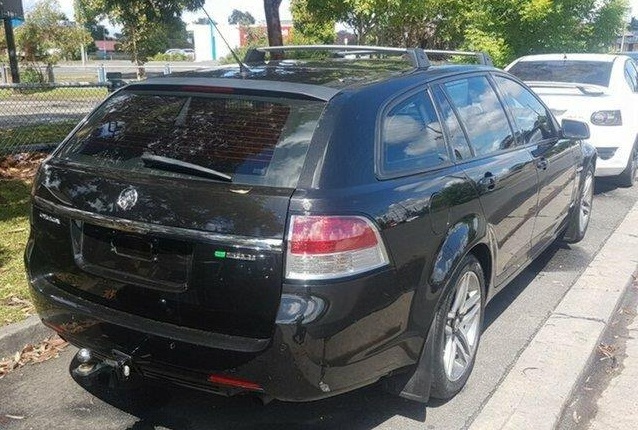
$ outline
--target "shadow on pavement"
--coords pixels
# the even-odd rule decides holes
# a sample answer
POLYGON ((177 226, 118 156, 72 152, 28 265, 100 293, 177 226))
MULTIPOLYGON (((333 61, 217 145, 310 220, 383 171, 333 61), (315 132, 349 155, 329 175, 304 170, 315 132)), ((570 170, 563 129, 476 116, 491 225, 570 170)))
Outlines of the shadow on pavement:
POLYGON ((425 421, 426 409, 424 405, 387 394, 375 385, 331 398, 307 403, 290 403, 275 401, 265 406, 251 396, 241 396, 228 398, 153 382, 146 382, 135 388, 112 388, 106 383, 97 383, 88 387, 80 383, 90 393, 109 404, 140 419, 127 430, 151 430, 157 427, 172 429, 231 429, 236 430, 257 428, 261 430, 278 429, 348 429, 363 430, 373 428, 397 415, 421 422, 425 421))

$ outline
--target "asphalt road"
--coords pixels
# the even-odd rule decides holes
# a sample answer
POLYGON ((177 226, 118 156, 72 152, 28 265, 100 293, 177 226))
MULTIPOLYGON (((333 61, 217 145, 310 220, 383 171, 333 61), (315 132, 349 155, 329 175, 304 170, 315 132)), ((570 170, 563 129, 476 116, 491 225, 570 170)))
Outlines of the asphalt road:
POLYGON ((461 429, 470 423, 538 329, 638 198, 638 186, 631 189, 616 188, 612 182, 598 180, 593 215, 586 239, 578 245, 555 245, 548 250, 487 306, 484 332, 473 374, 464 390, 454 399, 444 404, 422 405, 387 395, 374 386, 326 400, 303 404, 274 402, 263 408, 249 398, 223 398, 165 386, 147 386, 135 392, 116 391, 104 386, 89 393, 76 384, 68 374, 68 365, 75 351, 71 348, 58 359, 21 369, 0 380, 0 430, 64 428, 72 430, 89 428, 110 429, 263 429, 295 428, 314 429, 461 429))

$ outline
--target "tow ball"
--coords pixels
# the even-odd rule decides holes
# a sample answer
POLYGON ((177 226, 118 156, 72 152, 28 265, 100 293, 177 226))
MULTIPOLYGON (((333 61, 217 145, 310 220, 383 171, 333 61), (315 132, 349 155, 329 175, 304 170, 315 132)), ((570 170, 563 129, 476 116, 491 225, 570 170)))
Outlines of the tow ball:
POLYGON ((83 348, 78 351, 75 358, 79 364, 72 369, 72 373, 86 381, 92 381, 97 378, 101 374, 108 372, 116 377, 119 382, 124 382, 128 380, 131 375, 132 363, 132 357, 117 350, 111 350, 111 357, 100 359, 94 356, 93 352, 85 348, 83 348))

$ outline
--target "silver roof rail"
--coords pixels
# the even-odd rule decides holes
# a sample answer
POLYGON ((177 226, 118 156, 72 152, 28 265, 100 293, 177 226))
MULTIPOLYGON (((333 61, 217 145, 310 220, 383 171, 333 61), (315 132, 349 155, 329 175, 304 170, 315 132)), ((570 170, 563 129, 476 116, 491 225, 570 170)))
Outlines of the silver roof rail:
POLYGON ((275 46, 251 48, 247 53, 244 62, 248 64, 253 63, 259 63, 264 61, 266 52, 301 51, 331 51, 341 55, 396 54, 408 55, 416 68, 421 69, 426 69, 431 66, 428 54, 441 55, 474 56, 479 64, 486 65, 493 65, 492 61, 488 54, 483 52, 440 50, 426 50, 419 48, 405 48, 359 45, 285 45, 283 46, 275 46))
POLYGON ((487 53, 479 51, 467 51, 445 50, 439 50, 425 49, 424 51, 426 55, 429 54, 439 55, 460 56, 474 56, 477 60, 478 64, 484 65, 493 66, 493 63, 491 58, 487 53))
POLYGON ((248 51, 244 61, 248 63, 264 62, 265 53, 270 52, 295 51, 332 51, 338 54, 351 54, 355 55, 378 54, 397 54, 408 55, 416 68, 425 69, 429 67, 430 63, 427 57, 420 48, 402 48, 374 46, 348 45, 287 45, 283 46, 274 46, 253 48, 248 51))

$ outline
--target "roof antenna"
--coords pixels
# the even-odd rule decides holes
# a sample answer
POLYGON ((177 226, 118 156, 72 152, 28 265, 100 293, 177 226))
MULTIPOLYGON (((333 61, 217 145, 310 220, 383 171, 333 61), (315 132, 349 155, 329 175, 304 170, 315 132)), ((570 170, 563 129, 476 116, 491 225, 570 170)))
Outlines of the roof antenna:
POLYGON ((209 21, 214 27, 217 32, 220 36, 226 46, 227 46, 236 62, 239 66, 240 71, 243 77, 246 77, 250 71, 250 70, 241 60, 225 38, 224 36, 217 26, 215 22, 211 17, 202 4, 201 9, 205 14, 209 21))

